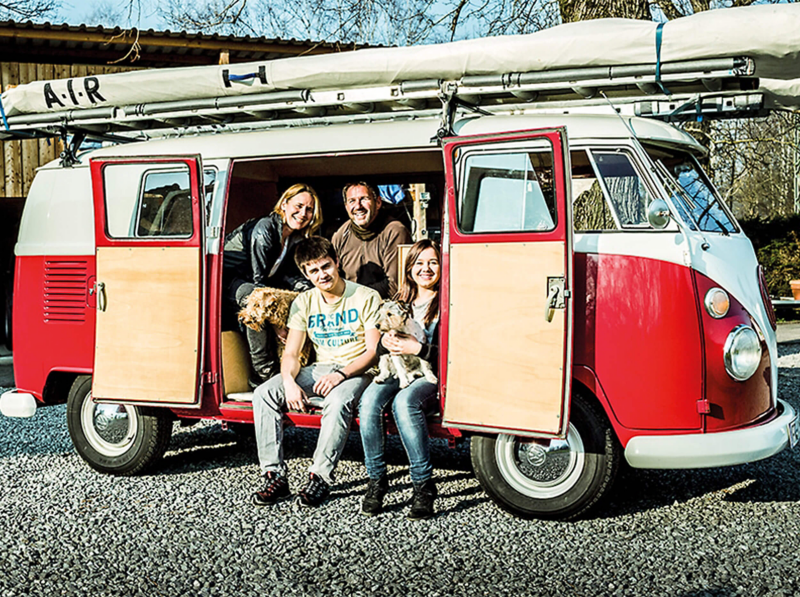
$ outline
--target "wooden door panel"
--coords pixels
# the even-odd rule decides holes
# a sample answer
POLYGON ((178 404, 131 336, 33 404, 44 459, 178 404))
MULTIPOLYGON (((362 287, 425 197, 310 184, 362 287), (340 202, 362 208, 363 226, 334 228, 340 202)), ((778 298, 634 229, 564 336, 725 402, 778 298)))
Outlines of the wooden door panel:
POLYGON ((551 322, 546 322, 547 277, 564 276, 564 243, 559 241, 531 243, 459 244, 450 246, 450 320, 447 393, 444 417, 447 424, 465 423, 499 429, 558 433, 561 426, 563 395, 563 368, 565 347, 564 310, 555 310, 551 322))
POLYGON ((103 283, 105 310, 97 310, 93 396, 99 399, 185 404, 196 403, 199 364, 198 341, 200 332, 201 290, 200 247, 155 247, 140 246, 136 247, 97 247, 97 281, 103 283))

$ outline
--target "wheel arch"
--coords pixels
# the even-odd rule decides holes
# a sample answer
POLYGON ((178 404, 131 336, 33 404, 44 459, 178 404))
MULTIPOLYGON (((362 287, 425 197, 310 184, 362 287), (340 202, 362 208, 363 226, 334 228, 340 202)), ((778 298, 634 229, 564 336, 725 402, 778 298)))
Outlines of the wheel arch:
POLYGON ((631 436, 631 432, 621 425, 607 396, 594 370, 582 365, 573 367, 572 390, 573 397, 577 392, 585 399, 596 404, 603 412, 614 434, 616 441, 624 448, 631 436))
POLYGON ((48 406, 66 403, 73 383, 80 377, 91 377, 90 374, 68 371, 53 370, 48 375, 42 393, 42 400, 44 404, 48 406))

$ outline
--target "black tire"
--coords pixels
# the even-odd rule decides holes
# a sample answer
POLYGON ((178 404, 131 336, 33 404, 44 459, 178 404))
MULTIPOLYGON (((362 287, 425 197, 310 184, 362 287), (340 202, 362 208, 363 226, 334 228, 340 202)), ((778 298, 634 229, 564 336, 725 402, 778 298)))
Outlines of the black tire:
POLYGON ((528 518, 570 520, 585 514, 600 501, 612 485, 622 458, 622 451, 604 414, 597 403, 575 394, 572 399, 571 418, 567 440, 540 441, 508 435, 490 436, 476 436, 471 439, 471 458, 474 471, 483 489, 500 507, 516 515, 528 518))
POLYGON ((144 472, 160 460, 168 446, 172 430, 172 421, 167 412, 128 405, 95 404, 91 397, 91 376, 81 376, 76 379, 70 390, 67 402, 67 421, 69 433, 77 452, 91 467, 100 472, 124 476, 136 475, 144 472))

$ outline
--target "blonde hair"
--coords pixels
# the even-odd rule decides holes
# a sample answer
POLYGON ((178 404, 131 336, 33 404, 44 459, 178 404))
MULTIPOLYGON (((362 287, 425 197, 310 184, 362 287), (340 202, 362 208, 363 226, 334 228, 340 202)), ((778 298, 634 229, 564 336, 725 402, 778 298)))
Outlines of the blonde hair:
POLYGON ((314 212, 313 217, 309 225, 303 231, 303 235, 307 237, 312 236, 317 232, 323 223, 323 219, 320 201, 319 197, 314 189, 308 185, 303 183, 299 183, 291 186, 285 190, 278 201, 273 208, 273 212, 280 215, 284 223, 286 223, 286 215, 284 211, 284 206, 287 201, 300 194, 306 192, 310 194, 314 202, 314 212))

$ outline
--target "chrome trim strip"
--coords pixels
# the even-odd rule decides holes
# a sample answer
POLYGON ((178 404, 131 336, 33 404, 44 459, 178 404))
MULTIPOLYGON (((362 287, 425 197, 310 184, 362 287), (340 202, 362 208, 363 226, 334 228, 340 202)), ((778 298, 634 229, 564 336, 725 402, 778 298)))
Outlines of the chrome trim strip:
POLYGON ((493 427, 474 425, 456 423, 442 420, 442 427, 476 432, 484 434, 500 434, 502 433, 514 436, 535 438, 540 439, 565 439, 567 433, 555 435, 557 434, 528 431, 516 429, 499 428, 493 427))

